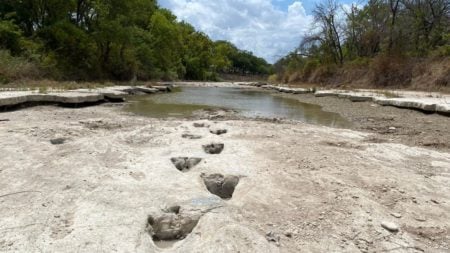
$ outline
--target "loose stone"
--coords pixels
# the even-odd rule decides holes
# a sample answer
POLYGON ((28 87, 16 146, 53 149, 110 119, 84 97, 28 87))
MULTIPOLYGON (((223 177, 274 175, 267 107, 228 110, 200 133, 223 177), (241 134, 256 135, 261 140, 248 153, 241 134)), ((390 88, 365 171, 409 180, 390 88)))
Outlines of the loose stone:
POLYGON ((66 139, 64 138, 58 138, 50 140, 50 143, 54 145, 60 145, 65 143, 66 141, 66 139))
POLYGON ((396 218, 400 218, 403 216, 401 214, 397 213, 391 213, 392 216, 396 218))
POLYGON ((382 227, 387 230, 394 233, 399 231, 399 226, 396 224, 391 222, 385 221, 384 220, 381 224, 382 227))

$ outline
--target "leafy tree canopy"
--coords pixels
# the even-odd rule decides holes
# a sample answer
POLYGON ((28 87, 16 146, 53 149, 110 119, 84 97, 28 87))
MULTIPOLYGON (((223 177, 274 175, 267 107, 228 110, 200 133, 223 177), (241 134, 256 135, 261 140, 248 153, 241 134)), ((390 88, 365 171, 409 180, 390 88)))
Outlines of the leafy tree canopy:
POLYGON ((197 31, 190 25, 177 19, 170 11, 159 7, 156 0, 1 0, 0 5, 0 50, 8 50, 12 56, 23 57, 38 64, 50 77, 62 79, 81 80, 110 79, 114 80, 181 79, 212 80, 220 73, 251 74, 264 75, 270 73, 270 65, 262 59, 254 56, 248 52, 240 50, 230 43, 223 41, 214 42, 206 35, 197 31))

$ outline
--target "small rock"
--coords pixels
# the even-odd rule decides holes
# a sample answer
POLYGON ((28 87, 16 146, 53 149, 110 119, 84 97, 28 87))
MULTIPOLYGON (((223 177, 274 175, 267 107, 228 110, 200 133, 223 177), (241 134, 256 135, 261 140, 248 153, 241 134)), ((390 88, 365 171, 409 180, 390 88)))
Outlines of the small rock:
POLYGON ((414 219, 420 222, 425 222, 427 219, 424 217, 415 217, 414 219))
POLYGON ((8 119, 0 119, 0 122, 7 122, 11 120, 8 119))
POLYGON ((392 216, 396 218, 400 218, 403 216, 399 213, 391 213, 392 216))
POLYGON ((395 232, 394 233, 399 231, 399 226, 396 224, 391 222, 383 221, 381 224, 382 227, 387 230, 391 232, 395 232))
POLYGON ((396 130, 396 127, 389 127, 389 130, 394 131, 396 130))
POLYGON ((67 139, 63 138, 58 138, 50 140, 50 143, 54 145, 60 145, 65 143, 67 139))

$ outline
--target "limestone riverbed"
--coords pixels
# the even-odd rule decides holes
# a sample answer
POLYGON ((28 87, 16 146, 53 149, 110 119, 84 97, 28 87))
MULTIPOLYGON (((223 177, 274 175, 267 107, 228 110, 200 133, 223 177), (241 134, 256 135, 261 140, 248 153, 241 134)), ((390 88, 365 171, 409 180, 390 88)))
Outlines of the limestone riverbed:
POLYGON ((375 142, 373 137, 379 134, 355 129, 340 129, 286 120, 261 120, 227 117, 211 117, 215 113, 209 110, 196 118, 156 118, 139 116, 122 109, 126 105, 106 103, 95 107, 71 108, 39 106, 0 114, 0 155, 0 251, 9 252, 385 252, 446 252, 450 249, 450 154, 445 150, 425 148, 412 144, 408 146, 396 141, 375 142))

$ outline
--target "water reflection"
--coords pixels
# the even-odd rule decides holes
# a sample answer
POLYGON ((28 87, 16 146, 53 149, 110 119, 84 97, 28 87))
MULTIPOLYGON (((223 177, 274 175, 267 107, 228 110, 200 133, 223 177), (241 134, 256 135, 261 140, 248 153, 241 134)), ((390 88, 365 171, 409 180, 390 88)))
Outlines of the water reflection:
POLYGON ((269 93, 255 90, 245 90, 233 88, 215 88, 211 87, 205 88, 184 87, 173 93, 149 96, 133 97, 130 106, 126 109, 141 115, 156 117, 181 117, 190 116, 197 110, 217 107, 237 110, 242 115, 248 117, 286 118, 316 124, 338 127, 348 127, 350 123, 338 114, 323 111, 320 106, 300 102, 294 99, 274 96, 269 93))

